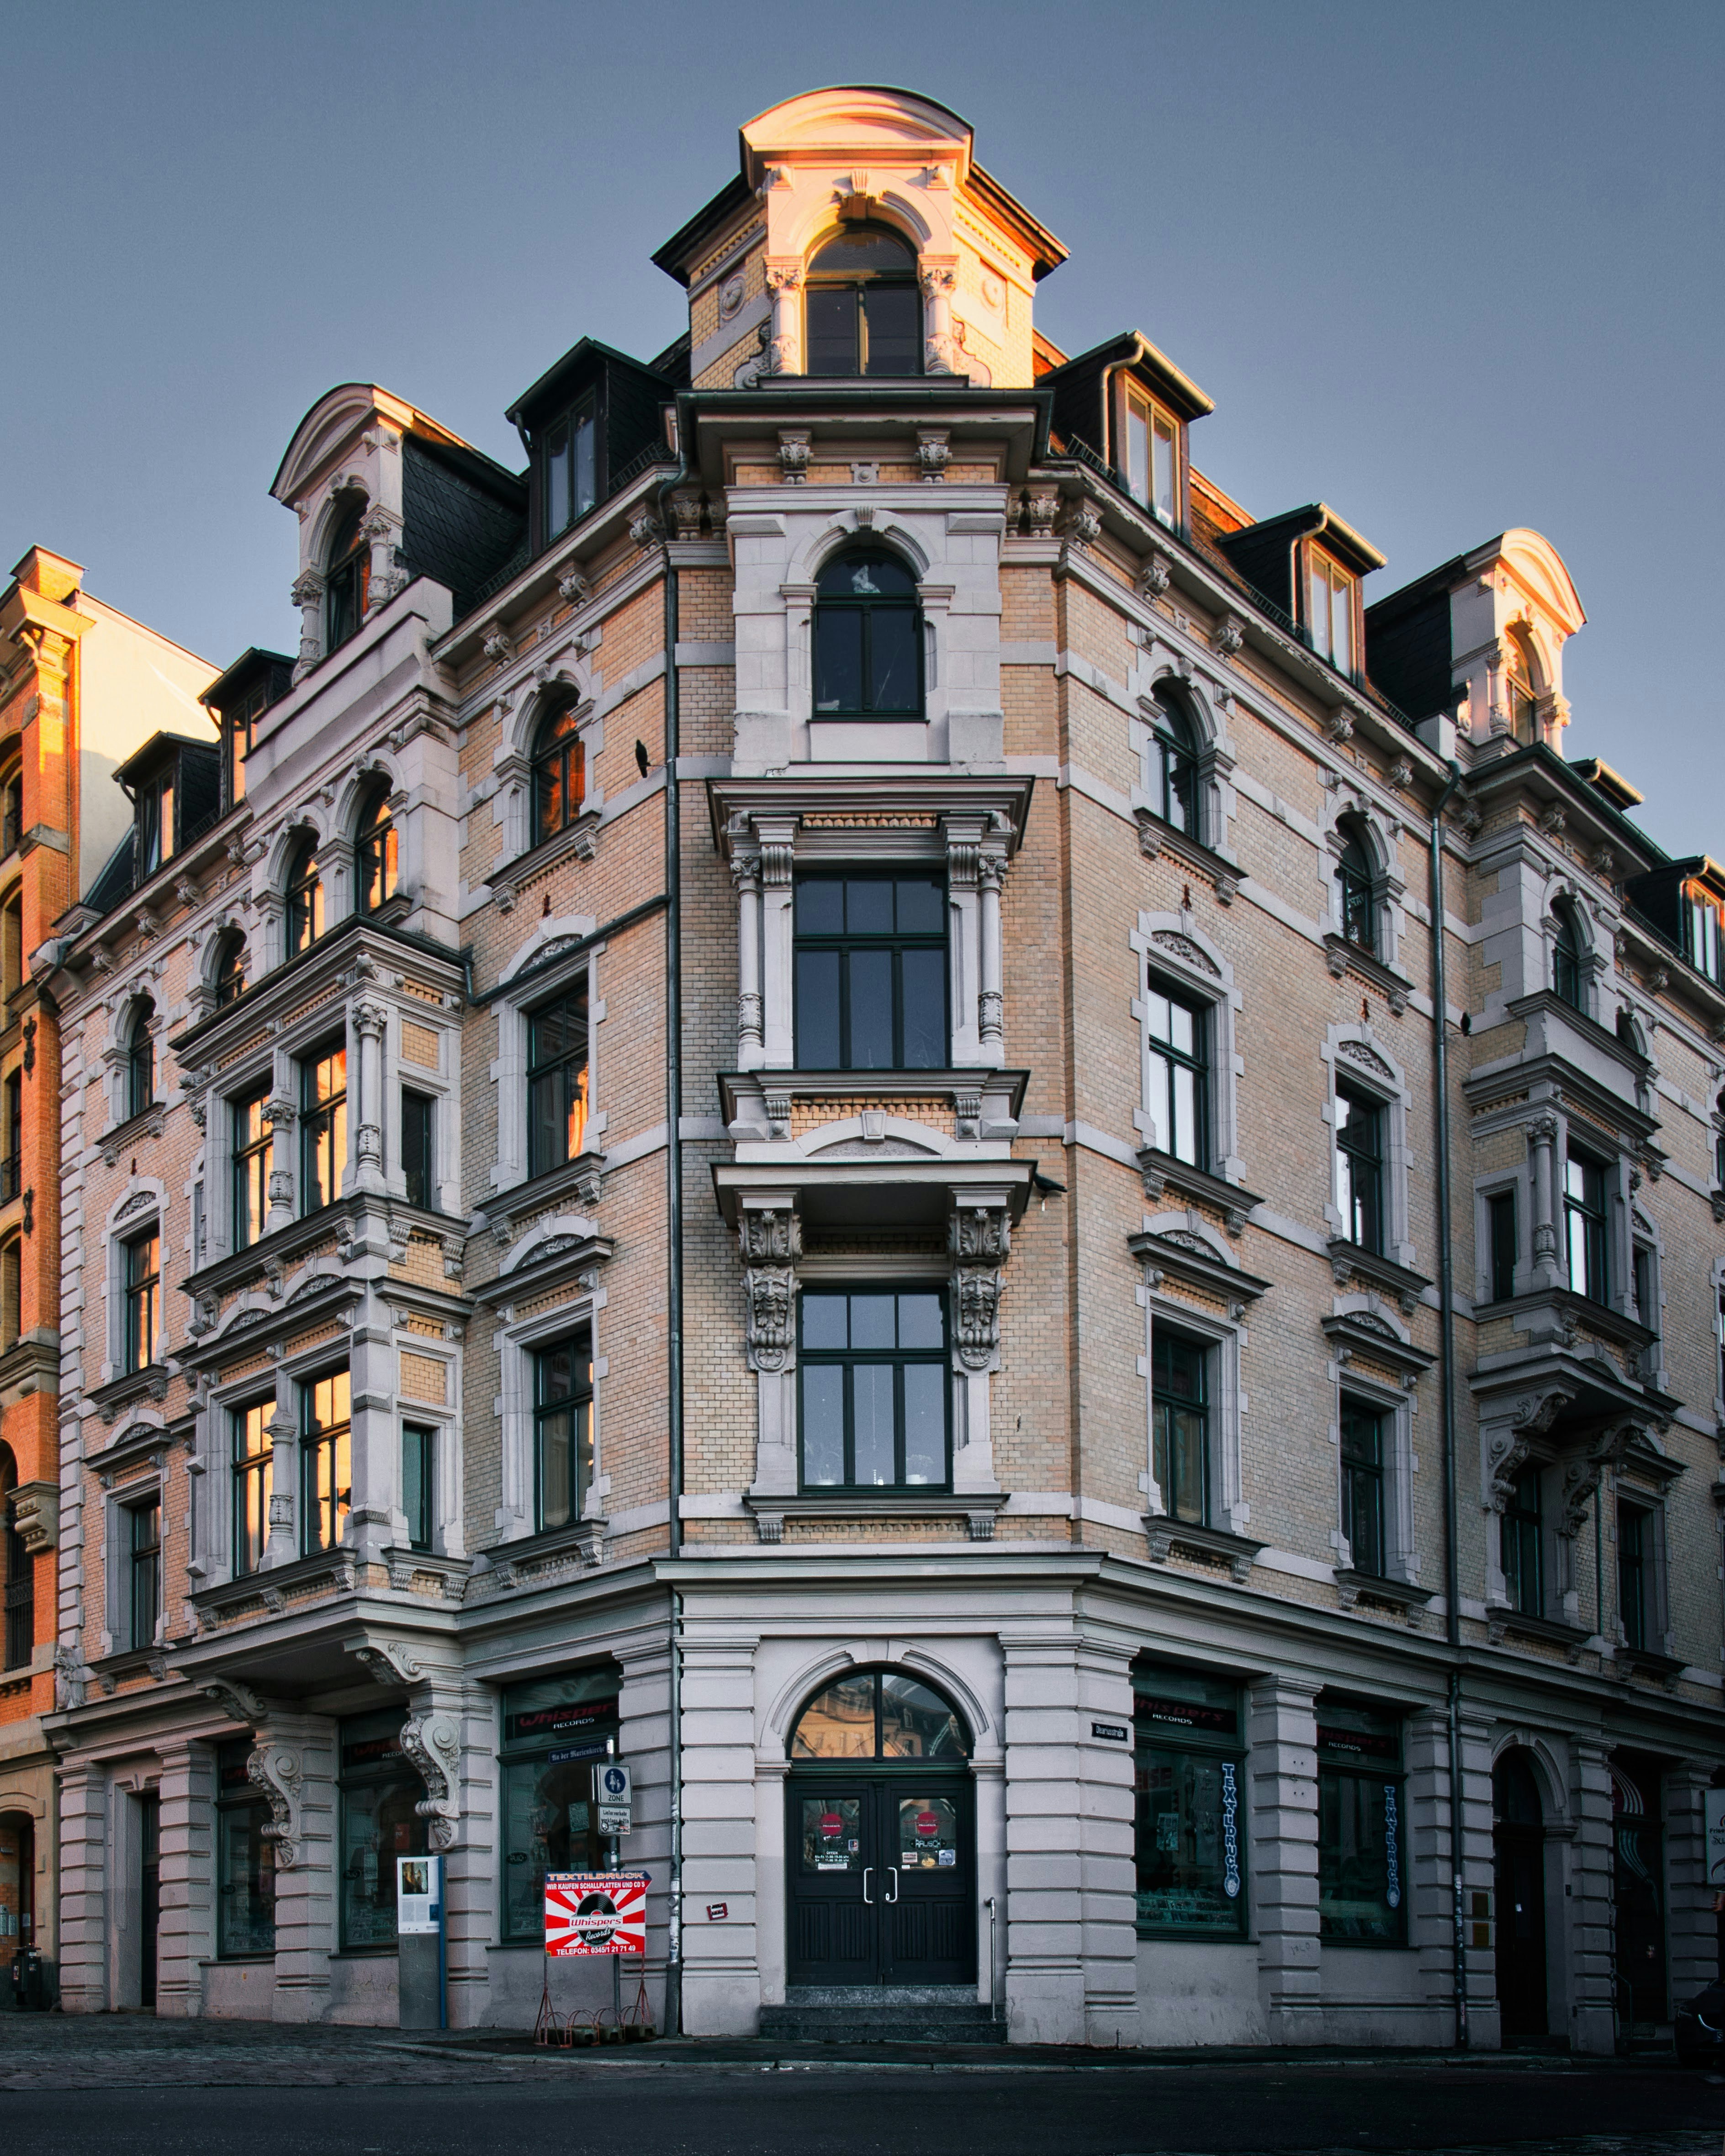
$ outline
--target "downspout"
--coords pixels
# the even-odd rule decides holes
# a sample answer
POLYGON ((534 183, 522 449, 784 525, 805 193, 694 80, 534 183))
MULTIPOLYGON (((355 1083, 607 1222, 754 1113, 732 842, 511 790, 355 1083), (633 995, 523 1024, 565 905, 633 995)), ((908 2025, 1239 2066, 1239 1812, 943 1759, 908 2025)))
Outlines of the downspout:
POLYGON ((1452 1939, 1456 2048, 1469 2049, 1460 1725, 1461 1676, 1460 1585, 1455 1368, 1455 1327, 1448 1084, 1446 976, 1441 815, 1461 782, 1460 765, 1450 757, 1448 778, 1432 807, 1429 836, 1430 900, 1432 923, 1437 1197, 1440 1332, 1440 1355, 1444 1486, 1446 1633, 1450 1657, 1447 1710, 1449 1834, 1452 1892, 1452 1939))

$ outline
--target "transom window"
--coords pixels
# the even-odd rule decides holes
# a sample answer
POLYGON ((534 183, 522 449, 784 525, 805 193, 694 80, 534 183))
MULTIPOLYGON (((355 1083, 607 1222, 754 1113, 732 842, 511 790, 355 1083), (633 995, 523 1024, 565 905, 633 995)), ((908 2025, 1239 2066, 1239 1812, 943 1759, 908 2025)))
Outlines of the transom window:
POLYGON ((1209 1452, 1208 1353, 1202 1344, 1166 1330, 1158 1324, 1153 1331, 1152 1349, 1153 1413, 1153 1471, 1168 1517, 1203 1525, 1209 1517, 1209 1452))
POLYGON ((1153 723, 1152 784, 1157 790, 1156 808, 1164 821, 1188 836, 1201 839, 1197 740, 1192 721, 1173 691, 1159 688, 1154 695, 1157 716, 1153 723))
POLYGON ((948 1385, 945 1296, 932 1289, 906 1292, 809 1289, 801 1296, 799 1318, 803 1485, 807 1488, 942 1487, 948 1479, 948 1385))
POLYGON ((1572 908, 1564 904, 1557 909, 1557 931, 1553 948, 1553 990, 1560 1000, 1578 1011, 1584 1011, 1583 952, 1577 922, 1572 908))
POLYGON ((270 1090, 267 1083, 231 1105, 233 1248, 237 1251, 249 1247, 265 1232, 269 1211, 269 1180, 273 1131, 264 1115, 270 1090))
POLYGON ((1343 1400, 1341 1414, 1342 1531, 1349 1545, 1354 1570, 1378 1578, 1385 1573, 1384 1492, 1384 1414, 1352 1400, 1343 1400))
POLYGON ((904 560, 882 547, 843 552, 827 563, 818 577, 813 619, 814 712, 818 720, 920 717, 923 709, 920 623, 915 577, 904 560))
POLYGON ((155 1226, 130 1239, 123 1246, 123 1363, 127 1373, 144 1369, 154 1361, 159 1319, 161 1278, 159 1230, 155 1226))
POLYGON ((970 1738, 961 1716, 933 1687, 898 1671, 854 1671, 828 1686, 805 1705, 793 1729, 788 1753, 793 1760, 963 1761, 970 1756, 970 1738))
POLYGON ((1147 990, 1148 1106, 1158 1150, 1199 1168, 1208 1168, 1209 1069, 1208 1041, 1209 1014, 1203 1005, 1187 1001, 1152 981, 1147 990))
POLYGON ((340 1195, 341 1181, 347 1155, 347 1104, 345 1044, 335 1042, 301 1063, 300 1163, 301 1167, 300 1212, 307 1214, 331 1204, 340 1195))
POLYGON ((286 952, 290 957, 305 951, 325 931, 325 901, 315 841, 309 838, 302 840, 292 856, 285 888, 286 952))
POLYGON ((1564 1164, 1564 1201, 1568 1283, 1572 1291, 1601 1303, 1609 1298, 1606 1170, 1602 1164, 1572 1149, 1564 1164))
POLYGON ((1343 937, 1364 949, 1376 951, 1376 934, 1374 879, 1370 856, 1358 828, 1344 824, 1337 875, 1339 920, 1343 937))
POLYGON ((230 1410, 233 1470, 233 1568, 236 1577, 257 1570, 267 1547, 270 1531, 270 1500, 273 1486, 273 1440, 270 1425, 275 1404, 271 1397, 230 1410))
POLYGON ((147 997, 136 1003, 132 1015, 126 1055, 125 1113, 128 1119, 142 1114, 153 1104, 155 1094, 155 1058, 152 1025, 155 1014, 153 1003, 147 997))
POLYGON ((567 1338, 534 1354, 534 1459, 536 1529, 545 1532, 572 1525, 581 1518, 592 1468, 593 1372, 590 1332, 584 1327, 567 1338))
POLYGON ((595 399, 590 395, 545 430, 543 452, 545 536, 548 544, 594 507, 597 492, 597 434, 595 399))
POLYGON ((812 376, 909 376, 922 372, 922 320, 915 254, 896 234, 884 226, 856 223, 823 243, 809 260, 805 279, 806 371, 812 376))
POLYGON ((1529 1465, 1517 1476, 1503 1508, 1501 1532, 1501 1556, 1507 1595, 1511 1607, 1524 1615, 1542 1616, 1544 1609, 1542 1471, 1529 1465))
POLYGON ((331 652, 357 633, 363 620, 368 598, 371 551, 361 529, 364 505, 357 503, 348 510, 336 530, 328 551, 325 579, 326 652, 331 652))
POLYGON ((1353 603, 1355 579, 1316 547, 1311 550, 1308 626, 1314 649, 1343 674, 1351 674, 1354 665, 1353 603))
POLYGON ((398 886, 398 832, 391 810, 386 786, 372 793, 362 818, 357 833, 357 862, 361 911, 374 911, 395 896, 398 886))
POLYGON ((1153 511, 1163 521, 1172 524, 1176 519, 1178 424, 1171 416, 1134 385, 1128 385, 1126 404, 1126 470, 1129 491, 1142 504, 1153 511))
POLYGON ((344 1368, 300 1387, 302 1473, 303 1550, 307 1555, 338 1548, 352 1507, 351 1399, 349 1373, 344 1368))
POLYGON ((937 874, 888 874, 799 876, 795 889, 794 957, 796 1061, 802 1069, 861 1070, 943 1068, 948 1060, 947 907, 945 884, 937 874))
POLYGON ((1344 1239, 1368 1251, 1381 1255, 1384 1245, 1384 1106, 1369 1096, 1338 1086, 1336 1101, 1337 1136, 1337 1202, 1344 1239))
POLYGON ((529 1175, 536 1177, 576 1158, 584 1148, 588 1116, 588 993, 585 974, 558 999, 532 1012, 528 1019, 529 1175))
POLYGON ((584 746, 579 734, 578 707, 571 704, 552 712, 542 720, 536 732, 532 767, 533 843, 537 844, 557 835, 579 818, 584 804, 584 746))

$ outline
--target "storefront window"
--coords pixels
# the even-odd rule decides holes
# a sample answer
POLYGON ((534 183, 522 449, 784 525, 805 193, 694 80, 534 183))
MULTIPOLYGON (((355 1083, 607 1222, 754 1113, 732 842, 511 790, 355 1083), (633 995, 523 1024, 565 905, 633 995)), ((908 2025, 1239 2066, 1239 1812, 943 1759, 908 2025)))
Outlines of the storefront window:
POLYGON ((263 1835, 272 1818, 269 1804, 249 1775, 250 1739, 241 1739, 218 1746, 217 1753, 217 1955, 221 1958, 273 1954, 275 1943, 275 1845, 263 1835))
POLYGON ((1232 1684, 1166 1667, 1147 1665, 1135 1671, 1137 1911, 1141 1932, 1191 1936, 1238 1937, 1245 1932, 1244 1776, 1239 1688, 1232 1684))
POLYGON ((1404 1939, 1403 1796, 1399 1717, 1322 1696, 1317 1703, 1319 1783, 1320 1935, 1335 1942, 1400 1944, 1404 1939))
POLYGON ((592 1765, 619 1732, 619 1673, 608 1666, 567 1672, 504 1690, 501 1763, 504 1823, 503 1938, 537 1941, 543 1936, 543 1880, 547 1871, 601 1869, 606 1852, 590 1803, 592 1765))
POLYGON ((425 1793, 424 1783, 408 1761, 399 1738, 405 1713, 399 1707, 341 1723, 341 1945, 344 1950, 391 1949, 397 1943, 396 1857, 428 1854, 426 1823, 415 1809, 425 1793))

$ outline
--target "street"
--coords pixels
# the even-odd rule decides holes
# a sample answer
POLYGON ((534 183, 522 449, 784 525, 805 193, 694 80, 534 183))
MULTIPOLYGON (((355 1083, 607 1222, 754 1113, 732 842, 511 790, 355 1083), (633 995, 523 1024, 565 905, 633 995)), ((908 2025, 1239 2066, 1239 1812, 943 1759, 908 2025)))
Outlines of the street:
POLYGON ((107 2156, 122 2141, 131 2156, 213 2156, 244 2134, 248 2156, 325 2156, 334 2129, 352 2156, 490 2156, 497 2148, 568 2141, 626 2146, 631 2156, 1040 2156, 1053 2149, 1079 2156, 1415 2150, 1437 2156, 1715 2156, 1725 2132, 1725 2082, 1667 2065, 1518 2058, 1451 2061, 1407 2056, 1123 2055, 989 2055, 855 2050, 834 2057, 808 2046, 660 2046, 610 2055, 542 2055, 375 2030, 94 2017, 0 2016, 0 2129, 8 2147, 51 2147, 58 2156, 107 2156), (264 2103, 234 2092, 269 2090, 264 2103), (326 2091, 341 2091, 335 2120, 326 2091))

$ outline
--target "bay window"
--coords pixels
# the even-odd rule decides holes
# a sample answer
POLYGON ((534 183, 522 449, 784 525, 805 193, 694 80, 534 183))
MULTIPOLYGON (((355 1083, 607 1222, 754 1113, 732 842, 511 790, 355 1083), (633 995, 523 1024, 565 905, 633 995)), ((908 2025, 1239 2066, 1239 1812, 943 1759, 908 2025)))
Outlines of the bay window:
POLYGON ((859 223, 849 225, 819 245, 808 262, 805 285, 806 372, 814 377, 916 376, 922 372, 922 311, 915 254, 897 234, 883 226, 859 223))
POLYGON ((948 1358, 945 1296, 932 1289, 902 1292, 810 1288, 800 1297, 798 1365, 803 1486, 807 1490, 943 1489, 949 1476, 948 1358))
POLYGON ((940 876, 927 873, 806 875, 797 879, 794 903, 795 1055, 801 1069, 860 1070, 942 1068, 948 1060, 947 894, 940 876))
POLYGON ((302 1486, 303 1553, 308 1555, 339 1548, 352 1506, 352 1443, 350 1373, 344 1368, 300 1386, 302 1486))
POLYGON ((870 547, 839 553, 819 572, 813 615, 814 716, 818 721, 900 719, 922 716, 922 622, 915 577, 905 560, 884 548, 870 547))
POLYGON ((233 1573, 237 1577, 257 1571, 267 1547, 270 1532, 270 1501, 273 1486, 273 1441, 270 1426, 275 1410, 274 1396, 229 1410, 233 1483, 233 1573))
POLYGON ((1129 490, 1136 500, 1170 525, 1177 521, 1177 487, 1178 422, 1134 385, 1128 385, 1126 393, 1126 474, 1129 490))
POLYGON ((347 1152, 347 1103, 345 1044, 335 1043, 309 1056, 300 1065, 300 1213, 307 1215, 334 1202, 339 1195, 347 1152))

